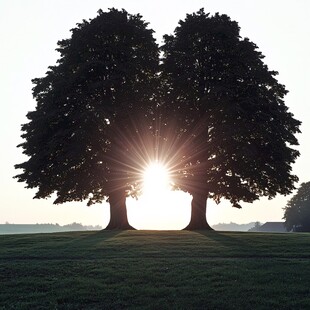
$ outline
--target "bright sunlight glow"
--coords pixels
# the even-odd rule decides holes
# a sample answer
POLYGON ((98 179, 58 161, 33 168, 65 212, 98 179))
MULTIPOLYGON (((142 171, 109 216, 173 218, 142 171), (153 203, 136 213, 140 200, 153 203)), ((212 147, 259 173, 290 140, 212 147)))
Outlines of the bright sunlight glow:
POLYGON ((154 162, 149 165, 145 170, 143 176, 143 191, 144 195, 155 195, 161 193, 165 191, 170 190, 170 181, 169 172, 167 168, 162 164, 157 162, 154 162))
POLYGON ((142 194, 138 199, 138 201, 133 201, 133 199, 128 199, 129 215, 130 222, 136 229, 183 229, 188 223, 190 215, 190 195, 172 190, 172 182, 171 173, 168 167, 158 161, 149 163, 142 173, 142 194))

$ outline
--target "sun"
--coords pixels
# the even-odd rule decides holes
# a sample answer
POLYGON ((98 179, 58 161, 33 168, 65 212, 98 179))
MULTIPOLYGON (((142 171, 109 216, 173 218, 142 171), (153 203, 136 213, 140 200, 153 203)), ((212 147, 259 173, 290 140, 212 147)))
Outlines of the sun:
POLYGON ((136 229, 152 229, 156 230, 171 229, 183 229, 188 223, 190 215, 190 195, 186 193, 174 190, 173 173, 173 169, 169 165, 159 161, 153 161, 145 165, 143 169, 141 169, 141 194, 136 201, 133 197, 128 199, 128 209, 130 222, 136 229))
POLYGON ((171 186, 170 184, 171 182, 168 168, 163 164, 159 162, 151 162, 146 168, 143 174, 143 194, 147 196, 150 196, 165 192, 171 190, 171 186))

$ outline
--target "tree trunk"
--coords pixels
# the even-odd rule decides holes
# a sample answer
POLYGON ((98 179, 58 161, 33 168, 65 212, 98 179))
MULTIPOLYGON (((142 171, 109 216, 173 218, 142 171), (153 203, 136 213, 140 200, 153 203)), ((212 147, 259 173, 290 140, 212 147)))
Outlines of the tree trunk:
POLYGON ((127 215, 126 200, 126 195, 124 191, 120 190, 116 191, 114 191, 109 195, 110 213, 110 221, 105 230, 133 230, 134 228, 129 224, 127 215))
POLYGON ((195 193, 193 195, 192 193, 191 212, 191 218, 190 222, 186 228, 183 229, 185 230, 213 230, 208 223, 206 217, 207 197, 208 196, 195 193))

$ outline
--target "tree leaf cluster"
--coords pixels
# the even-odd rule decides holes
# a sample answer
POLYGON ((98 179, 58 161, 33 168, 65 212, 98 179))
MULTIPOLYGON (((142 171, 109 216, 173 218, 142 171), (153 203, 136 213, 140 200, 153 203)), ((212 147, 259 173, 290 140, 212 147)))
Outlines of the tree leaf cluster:
POLYGON ((247 38, 240 37, 238 24, 226 15, 215 14, 213 17, 201 10, 196 13, 187 16, 185 20, 180 22, 173 35, 165 36, 164 54, 162 68, 167 90, 168 112, 178 117, 179 144, 183 145, 183 164, 186 168, 186 174, 182 168, 179 179, 180 188, 191 193, 199 192, 219 202, 221 198, 229 199, 234 207, 240 207, 239 200, 251 202, 261 196, 274 197, 277 193, 286 194, 290 192, 298 178, 291 174, 291 165, 299 155, 298 151, 292 149, 288 146, 298 144, 295 134, 299 132, 300 122, 294 119, 283 101, 287 91, 276 79, 277 72, 269 70, 263 61, 264 56, 257 50, 257 46, 247 38))
POLYGON ((34 80, 33 96, 37 102, 36 110, 28 113, 29 123, 22 126, 24 142, 20 145, 29 157, 28 161, 15 166, 23 169, 23 173, 17 176, 19 181, 26 182, 28 188, 39 188, 35 198, 49 197, 55 191, 57 196, 55 203, 62 203, 66 201, 89 199, 89 204, 101 201, 107 194, 108 180, 119 176, 124 179, 124 167, 129 166, 125 155, 129 152, 127 134, 136 130, 130 122, 131 115, 140 116, 140 122, 144 122, 153 104, 154 83, 158 69, 158 47, 152 34, 153 32, 142 19, 141 15, 130 15, 124 10, 112 9, 108 12, 99 11, 97 17, 89 21, 85 20, 72 30, 72 37, 58 42, 58 50, 60 57, 56 66, 50 67, 45 76, 34 80), (113 166, 118 168, 113 170, 113 166))

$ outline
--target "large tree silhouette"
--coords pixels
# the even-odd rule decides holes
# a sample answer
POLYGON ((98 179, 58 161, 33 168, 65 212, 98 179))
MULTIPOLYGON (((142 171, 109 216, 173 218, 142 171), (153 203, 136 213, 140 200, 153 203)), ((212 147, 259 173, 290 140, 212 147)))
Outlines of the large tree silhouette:
POLYGON ((141 162, 141 155, 135 147, 137 139, 141 141, 151 127, 155 83, 158 70, 158 48, 153 37, 153 32, 142 19, 141 15, 130 15, 124 10, 110 9, 109 13, 99 11, 97 17, 88 21, 84 20, 73 29, 71 38, 57 42, 60 58, 56 65, 51 67, 43 78, 34 79, 33 95, 37 102, 36 110, 27 114, 29 122, 22 127, 24 142, 20 145, 29 159, 23 163, 15 165, 24 171, 15 177, 21 182, 26 182, 28 188, 38 188, 35 198, 44 198, 56 194, 55 204, 71 201, 88 200, 88 205, 99 202, 108 197, 111 217, 108 229, 132 229, 128 222, 125 200, 137 182, 137 162, 141 162))
POLYGON ((276 79, 277 72, 270 71, 263 61, 263 56, 249 39, 240 37, 238 24, 227 16, 216 14, 213 17, 201 10, 196 13, 188 15, 184 21, 180 21, 173 35, 165 36, 165 42, 163 47, 162 74, 166 89, 166 113, 169 113, 171 126, 174 126, 174 135, 167 135, 167 139, 176 147, 177 171, 175 178, 176 186, 192 195, 191 221, 185 229, 211 229, 206 220, 206 202, 209 197, 219 203, 222 198, 229 200, 234 207, 240 208, 240 201, 252 202, 262 196, 274 197, 277 193, 289 194, 298 178, 291 173, 291 165, 300 154, 289 146, 299 144, 294 135, 299 131, 300 122, 294 119, 283 100, 287 90, 276 79))

